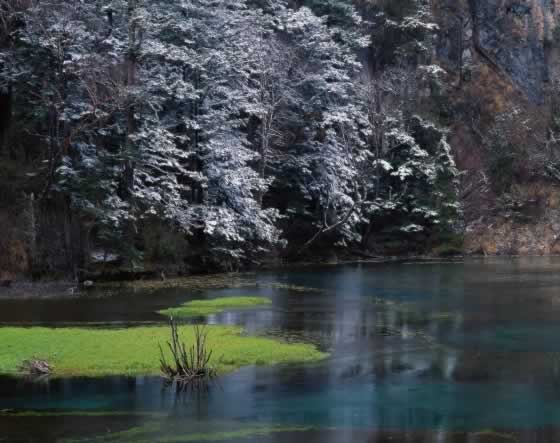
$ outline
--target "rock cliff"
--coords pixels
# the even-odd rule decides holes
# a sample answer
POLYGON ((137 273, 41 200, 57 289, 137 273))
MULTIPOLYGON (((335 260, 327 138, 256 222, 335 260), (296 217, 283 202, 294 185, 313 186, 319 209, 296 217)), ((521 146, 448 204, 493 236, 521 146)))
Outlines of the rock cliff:
POLYGON ((558 111, 554 106, 551 90, 558 92, 558 81, 560 77, 560 0, 433 0, 432 7, 440 26, 436 56, 452 76, 452 88, 447 97, 452 116, 450 120, 452 142, 455 147, 458 164, 465 172, 464 180, 472 185, 470 191, 465 193, 466 251, 470 253, 531 255, 560 253, 560 211, 558 203, 560 195, 560 181, 539 177, 532 172, 516 175, 514 184, 504 197, 488 184, 472 188, 473 177, 482 177, 488 181, 483 172, 489 169, 488 134, 498 115, 519 110, 522 122, 528 121, 531 128, 523 133, 518 127, 519 144, 525 147, 526 161, 550 147, 551 122, 558 111))
POLYGON ((434 0, 434 11, 440 22, 442 28, 438 48, 438 56, 447 62, 463 68, 473 62, 486 64, 512 83, 534 103, 541 103, 546 85, 555 71, 556 64, 552 57, 553 49, 559 36, 557 29, 557 20, 560 13, 560 0, 434 0))

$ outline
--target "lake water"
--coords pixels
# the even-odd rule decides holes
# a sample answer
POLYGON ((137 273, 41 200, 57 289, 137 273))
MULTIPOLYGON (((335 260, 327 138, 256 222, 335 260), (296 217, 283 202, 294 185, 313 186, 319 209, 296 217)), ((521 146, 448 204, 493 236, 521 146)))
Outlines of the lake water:
POLYGON ((244 326, 249 333, 314 343, 332 355, 325 361, 305 365, 245 368, 221 378, 206 391, 177 394, 157 377, 79 379, 59 379, 34 383, 0 376, 0 442, 55 442, 59 441, 152 442, 221 441, 262 442, 560 442, 560 258, 497 258, 447 262, 426 262, 337 265, 264 272, 243 277, 249 286, 199 292, 180 289, 93 294, 84 297, 41 300, 0 299, 0 324, 88 324, 133 325, 165 321, 155 311, 195 298, 235 295, 263 295, 272 298, 272 308, 224 313, 196 321, 244 326))

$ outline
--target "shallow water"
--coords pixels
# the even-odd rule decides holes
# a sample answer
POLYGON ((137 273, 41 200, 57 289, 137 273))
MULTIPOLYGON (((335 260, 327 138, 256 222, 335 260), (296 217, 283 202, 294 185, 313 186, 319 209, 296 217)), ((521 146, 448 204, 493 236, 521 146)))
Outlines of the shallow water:
POLYGON ((192 299, 228 295, 262 295, 272 297, 272 308, 219 314, 195 321, 243 325, 252 334, 270 335, 289 340, 313 342, 332 354, 326 361, 309 365, 246 368, 220 379, 206 392, 179 394, 164 386, 158 377, 51 380, 40 384, 0 377, 0 434, 0 441, 62 441, 66 438, 105 436, 105 441, 203 441, 227 438, 232 441, 378 441, 452 441, 481 441, 560 442, 560 258, 470 260, 464 262, 365 264, 315 267, 255 274, 247 287, 199 292, 171 288, 154 292, 119 293, 103 297, 94 293, 85 298, 38 300, 0 300, 0 324, 136 323, 165 321, 154 311, 192 299))

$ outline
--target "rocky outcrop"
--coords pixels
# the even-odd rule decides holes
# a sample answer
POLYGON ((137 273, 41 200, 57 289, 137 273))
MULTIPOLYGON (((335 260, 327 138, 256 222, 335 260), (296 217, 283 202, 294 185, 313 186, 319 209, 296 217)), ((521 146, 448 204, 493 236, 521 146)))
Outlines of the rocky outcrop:
POLYGON ((560 0, 434 0, 434 8, 442 28, 438 46, 438 56, 463 70, 473 61, 487 64, 511 81, 535 104, 543 101, 545 85, 550 81, 555 62, 551 58, 558 37, 557 28, 557 21, 560 14, 560 0))
POLYGON ((549 184, 529 184, 531 185, 516 186, 507 207, 501 209, 499 213, 489 217, 483 217, 469 225, 467 229, 465 247, 467 253, 489 255, 543 255, 560 254, 560 187, 549 184))
MULTIPOLYGON (((486 136, 494 121, 495 116, 515 109, 520 110, 530 123, 531 130, 525 134, 526 143, 520 143, 529 148, 527 152, 538 153, 548 136, 553 108, 550 93, 560 82, 560 0, 432 0, 432 6, 440 27, 436 48, 436 56, 450 74, 452 86, 447 95, 452 110, 451 139, 459 168, 474 176, 488 170, 488 153, 484 147, 488 140, 486 136)), ((465 246, 466 252, 490 255, 537 255, 560 254, 560 185, 531 173, 522 178, 516 177, 517 182, 507 195, 500 197, 494 194, 490 185, 485 191, 471 193, 465 205, 467 230, 465 246)))
POLYGON ((540 102, 543 98, 543 88, 550 78, 549 50, 554 40, 556 20, 560 5, 560 0, 471 0, 471 11, 473 19, 473 43, 475 50, 495 64, 501 70, 512 79, 532 101, 540 102))

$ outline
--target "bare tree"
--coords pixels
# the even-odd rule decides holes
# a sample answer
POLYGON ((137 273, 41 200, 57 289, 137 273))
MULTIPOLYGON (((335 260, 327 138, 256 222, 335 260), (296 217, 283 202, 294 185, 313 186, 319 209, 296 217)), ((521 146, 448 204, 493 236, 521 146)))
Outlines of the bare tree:
MULTIPOLYGON (((258 118, 260 127, 258 136, 259 140, 258 152, 260 157, 257 170, 262 180, 266 180, 266 170, 272 144, 276 141, 281 141, 284 135, 280 127, 290 118, 289 108, 297 105, 301 98, 290 82, 290 72, 295 69, 297 62, 296 54, 284 43, 273 37, 267 36, 260 30, 257 42, 256 66, 258 91, 254 114, 258 118)), ((257 197, 258 203, 262 205, 264 191, 259 191, 257 197)))

